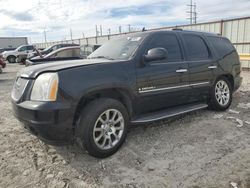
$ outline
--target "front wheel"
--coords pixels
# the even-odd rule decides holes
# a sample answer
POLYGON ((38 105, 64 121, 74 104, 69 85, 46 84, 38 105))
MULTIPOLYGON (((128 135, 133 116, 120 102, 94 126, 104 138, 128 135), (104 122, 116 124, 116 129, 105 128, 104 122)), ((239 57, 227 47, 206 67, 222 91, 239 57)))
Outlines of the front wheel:
POLYGON ((128 131, 129 119, 127 111, 123 104, 116 100, 107 98, 100 98, 102 99, 97 99, 89 103, 83 110, 81 114, 79 122, 76 129, 76 138, 79 145, 84 147, 88 152, 92 156, 100 158, 104 158, 109 156, 113 154, 118 150, 125 140, 128 131))
POLYGON ((16 63, 16 57, 12 55, 10 56, 8 56, 7 59, 9 63, 16 63))
POLYGON ((222 111, 226 110, 231 105, 232 99, 232 85, 228 80, 226 77, 221 77, 217 79, 213 87, 211 95, 210 107, 215 110, 222 111))

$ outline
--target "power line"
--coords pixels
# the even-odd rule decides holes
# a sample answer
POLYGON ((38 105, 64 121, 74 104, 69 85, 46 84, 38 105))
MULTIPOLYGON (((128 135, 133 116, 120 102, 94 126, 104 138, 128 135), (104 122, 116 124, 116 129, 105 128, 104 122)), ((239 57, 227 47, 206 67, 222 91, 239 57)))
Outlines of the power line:
POLYGON ((196 7, 196 3, 194 3, 194 8, 193 6, 194 10, 194 16, 193 14, 194 18, 194 24, 198 23, 197 22, 197 14, 196 7))
POLYGON ((189 7, 189 11, 187 11, 189 17, 186 19, 190 20, 190 24, 196 24, 197 22, 197 12, 196 10, 197 6, 195 2, 192 1, 194 0, 190 0, 190 4, 186 5, 189 7))

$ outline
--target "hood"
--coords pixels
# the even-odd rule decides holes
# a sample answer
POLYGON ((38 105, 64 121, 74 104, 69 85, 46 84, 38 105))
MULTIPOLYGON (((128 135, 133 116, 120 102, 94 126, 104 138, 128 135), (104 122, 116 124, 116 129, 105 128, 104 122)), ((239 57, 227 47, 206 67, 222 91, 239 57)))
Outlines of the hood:
POLYGON ((19 77, 30 78, 35 78, 40 74, 44 72, 56 72, 62 70, 67 69, 84 66, 88 66, 96 64, 100 64, 104 63, 113 62, 109 60, 99 59, 79 59, 81 60, 76 60, 58 61, 42 64, 30 66, 22 69, 18 72, 17 76, 19 77))
POLYGON ((4 55, 9 54, 13 54, 17 52, 14 50, 10 50, 12 51, 5 51, 1 54, 4 55))

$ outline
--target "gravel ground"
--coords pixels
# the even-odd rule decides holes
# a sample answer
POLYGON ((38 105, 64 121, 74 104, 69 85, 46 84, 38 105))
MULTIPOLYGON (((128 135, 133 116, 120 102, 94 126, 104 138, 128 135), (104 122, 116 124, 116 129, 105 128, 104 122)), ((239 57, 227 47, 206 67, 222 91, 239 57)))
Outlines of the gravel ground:
POLYGON ((250 188, 250 89, 250 72, 243 72, 244 82, 242 86, 235 94, 231 109, 225 112, 215 112, 207 110, 203 110, 152 124, 133 126, 123 147, 114 155, 106 159, 96 159, 81 151, 75 146, 51 146, 45 144, 22 128, 21 123, 16 120, 12 114, 10 98, 10 93, 16 72, 22 66, 9 64, 0 77, 0 187, 114 187, 156 187, 183 188, 187 187, 194 188, 231 188, 250 188))

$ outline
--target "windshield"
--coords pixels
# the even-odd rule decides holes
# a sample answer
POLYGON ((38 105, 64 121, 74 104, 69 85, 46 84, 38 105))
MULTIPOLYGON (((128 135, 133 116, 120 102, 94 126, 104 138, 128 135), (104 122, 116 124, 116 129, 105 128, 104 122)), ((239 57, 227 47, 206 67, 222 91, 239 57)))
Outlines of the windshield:
POLYGON ((50 46, 46 48, 42 51, 47 51, 51 49, 51 48, 55 46, 53 45, 54 46, 50 46))
POLYGON ((20 46, 14 51, 24 51, 22 48, 26 46, 20 46))
POLYGON ((106 43, 100 47, 89 56, 88 57, 89 59, 100 58, 104 58, 112 60, 127 60, 131 58, 136 50, 140 44, 142 40, 142 37, 124 37, 119 39, 110 41, 106 43))

